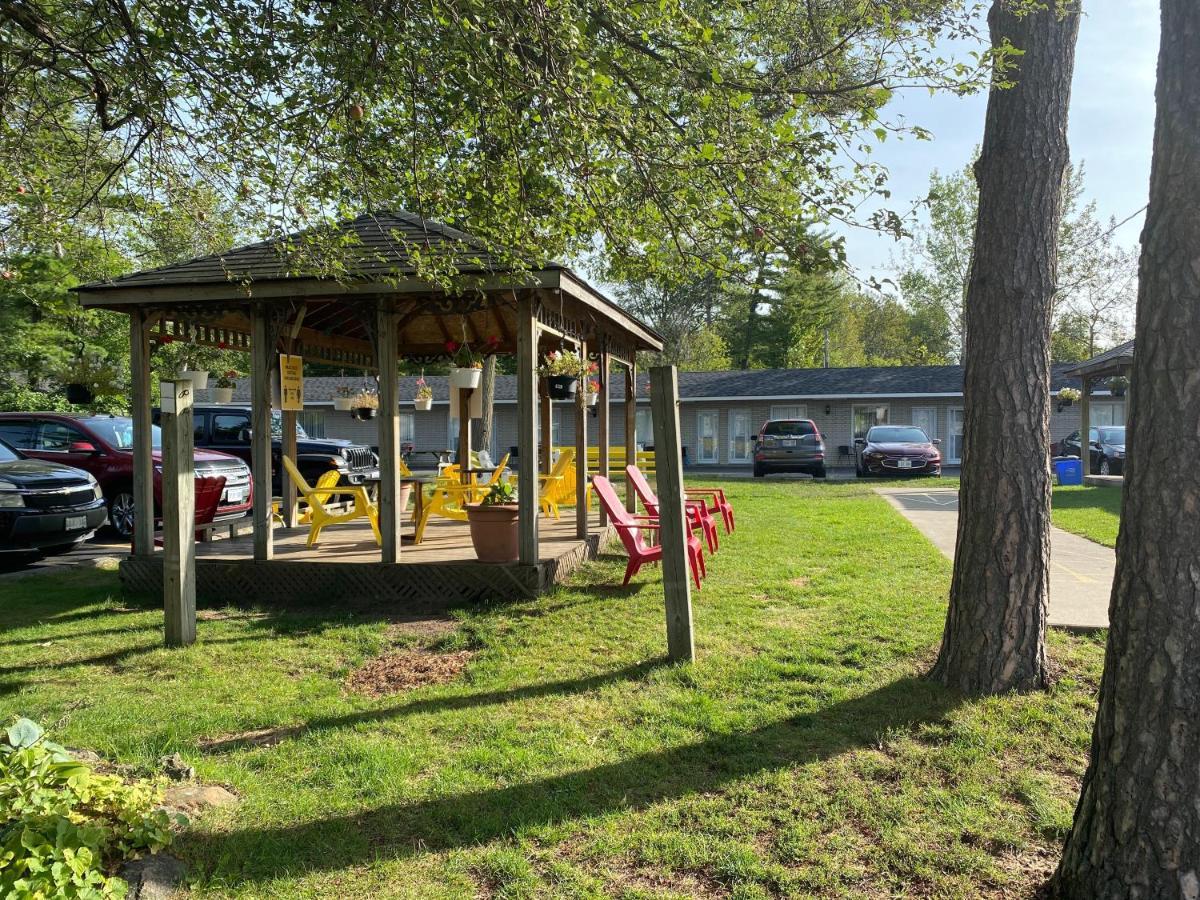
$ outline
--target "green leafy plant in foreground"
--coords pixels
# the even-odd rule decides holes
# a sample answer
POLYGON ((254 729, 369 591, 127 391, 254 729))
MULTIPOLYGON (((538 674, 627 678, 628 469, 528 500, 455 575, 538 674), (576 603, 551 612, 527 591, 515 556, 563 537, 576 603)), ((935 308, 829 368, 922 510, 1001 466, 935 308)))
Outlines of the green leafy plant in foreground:
POLYGON ((157 786, 146 782, 127 783, 115 776, 96 773, 57 744, 45 739, 43 728, 23 717, 9 726, 0 741, 0 896, 8 900, 49 897, 78 898, 124 898, 128 885, 109 873, 118 861, 156 852, 171 843, 171 816, 158 806, 162 796, 157 786))

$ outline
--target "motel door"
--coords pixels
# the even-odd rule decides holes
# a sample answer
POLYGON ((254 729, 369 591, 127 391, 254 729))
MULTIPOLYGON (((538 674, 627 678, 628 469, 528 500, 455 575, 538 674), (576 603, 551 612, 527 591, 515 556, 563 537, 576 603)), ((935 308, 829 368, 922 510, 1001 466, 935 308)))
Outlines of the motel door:
POLYGON ((698 443, 696 461, 700 463, 716 464, 719 458, 718 437, 718 429, 719 413, 714 410, 709 411, 701 411, 697 413, 697 439, 698 443))
POLYGON ((754 443, 754 436, 751 429, 751 417, 748 410, 731 410, 730 415, 730 438, 729 463, 745 463, 750 462, 754 443))

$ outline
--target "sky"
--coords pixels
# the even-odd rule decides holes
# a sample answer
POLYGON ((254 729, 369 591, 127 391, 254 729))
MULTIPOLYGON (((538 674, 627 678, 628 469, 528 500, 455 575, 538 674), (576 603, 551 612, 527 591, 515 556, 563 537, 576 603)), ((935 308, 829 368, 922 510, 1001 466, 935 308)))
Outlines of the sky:
MULTIPOLYGON (((1152 0, 1084 0, 1075 64, 1069 119, 1069 141, 1072 161, 1084 164, 1086 173, 1084 202, 1095 200, 1101 220, 1123 219, 1147 203, 1154 113, 1154 89, 1159 30, 1157 3, 1152 0)), ((982 138, 987 92, 964 98, 911 90, 893 102, 890 112, 933 131, 934 141, 888 140, 873 155, 890 170, 891 209, 906 210, 927 194, 929 174, 935 169, 944 173, 960 169, 968 163, 982 138)), ((891 277, 904 246, 891 238, 862 228, 836 228, 845 237, 849 262, 861 279, 891 277)), ((1131 246, 1137 242, 1142 222, 1141 214, 1117 231, 1118 242, 1131 246)))

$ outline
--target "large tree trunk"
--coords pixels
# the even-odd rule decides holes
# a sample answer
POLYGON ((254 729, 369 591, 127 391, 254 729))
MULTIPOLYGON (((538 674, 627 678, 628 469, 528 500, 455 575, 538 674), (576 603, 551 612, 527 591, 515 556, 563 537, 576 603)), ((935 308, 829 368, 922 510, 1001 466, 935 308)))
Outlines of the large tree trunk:
POLYGON ((1014 1, 997 0, 988 17, 994 46, 1006 38, 1024 52, 1003 77, 1016 82, 1011 88, 993 87, 989 96, 982 152, 975 166, 979 197, 974 256, 965 313, 967 339, 964 382, 965 421, 963 467, 956 557, 943 644, 932 674, 939 681, 970 694, 1034 689, 1045 685, 1045 630, 1049 561, 1049 504, 1050 333, 1063 179, 1068 160, 1067 115, 1078 23, 1078 8, 1055 12, 1055 2, 1019 18, 1013 14, 1014 1))
POLYGON ((1157 109, 1149 205, 1142 240, 1135 354, 1130 393, 1129 448, 1107 650, 1089 766, 1073 825, 1055 881, 1060 895, 1072 898, 1197 898, 1200 894, 1200 473, 1195 464, 1200 454, 1200 6, 1193 0, 1162 0, 1162 33, 1158 68, 1157 109))

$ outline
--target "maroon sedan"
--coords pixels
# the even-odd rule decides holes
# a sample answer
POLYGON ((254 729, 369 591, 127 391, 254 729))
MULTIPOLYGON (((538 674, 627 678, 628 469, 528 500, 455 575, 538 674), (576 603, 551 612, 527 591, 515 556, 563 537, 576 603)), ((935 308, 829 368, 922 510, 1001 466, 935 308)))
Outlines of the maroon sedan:
POLYGON ((941 476, 941 455, 937 445, 939 440, 931 440, 923 430, 914 426, 879 425, 871 428, 865 438, 855 439, 856 473, 859 477, 891 475, 924 475, 941 476))

